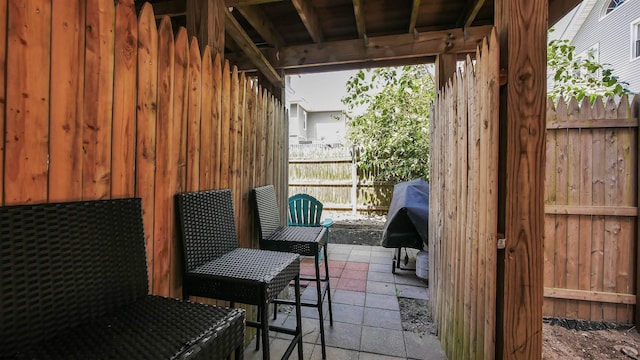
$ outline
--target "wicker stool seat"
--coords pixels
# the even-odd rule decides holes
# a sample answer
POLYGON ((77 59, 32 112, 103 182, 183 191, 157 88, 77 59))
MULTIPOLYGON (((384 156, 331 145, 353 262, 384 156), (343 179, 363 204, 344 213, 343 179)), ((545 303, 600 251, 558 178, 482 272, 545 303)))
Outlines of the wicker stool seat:
POLYGON ((183 284, 183 297, 198 296, 235 302, 258 306, 258 322, 246 321, 247 325, 258 329, 256 348, 259 348, 261 333, 263 345, 263 359, 270 359, 269 342, 269 330, 294 335, 282 358, 288 358, 297 344, 298 350, 298 358, 302 358, 302 341, 300 299, 299 254, 253 249, 238 248, 231 190, 225 189, 177 194, 176 199, 180 232, 183 241, 185 270, 183 284), (268 324, 268 304, 280 302, 276 297, 293 279, 295 286, 296 329, 275 326, 268 324))
POLYGON ((314 281, 316 285, 316 301, 302 301, 302 306, 314 307, 318 309, 322 352, 322 358, 326 360, 326 348, 324 328, 323 303, 324 297, 327 294, 329 310, 330 324, 333 327, 333 321, 327 252, 326 244, 327 238, 327 228, 320 226, 280 226, 279 212, 274 187, 270 185, 252 189, 252 198, 255 205, 257 226, 260 233, 260 249, 297 253, 304 256, 314 256, 315 277, 304 277, 300 280, 314 281), (325 276, 321 276, 319 263, 321 251, 323 251, 325 260, 324 262, 325 276))

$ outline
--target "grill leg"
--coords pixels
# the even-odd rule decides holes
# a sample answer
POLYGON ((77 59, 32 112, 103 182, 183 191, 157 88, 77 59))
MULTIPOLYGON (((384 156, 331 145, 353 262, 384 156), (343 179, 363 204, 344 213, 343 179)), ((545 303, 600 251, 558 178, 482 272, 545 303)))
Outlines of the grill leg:
POLYGON ((300 282, 300 277, 298 272, 295 278, 295 285, 296 319, 296 331, 298 334, 298 358, 303 360, 303 344, 302 333, 301 316, 302 318, 301 309, 301 305, 300 282))

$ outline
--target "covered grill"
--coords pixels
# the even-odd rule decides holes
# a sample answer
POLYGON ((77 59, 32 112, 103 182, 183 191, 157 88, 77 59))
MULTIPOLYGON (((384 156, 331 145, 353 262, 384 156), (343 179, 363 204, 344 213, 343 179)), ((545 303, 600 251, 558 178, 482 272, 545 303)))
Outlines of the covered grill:
POLYGON ((382 246, 388 248, 398 248, 396 259, 397 263, 394 266, 393 270, 400 267, 400 248, 405 247, 414 248, 420 250, 424 249, 428 243, 429 192, 429 185, 421 178, 410 181, 398 183, 394 187, 393 195, 382 236, 382 246))

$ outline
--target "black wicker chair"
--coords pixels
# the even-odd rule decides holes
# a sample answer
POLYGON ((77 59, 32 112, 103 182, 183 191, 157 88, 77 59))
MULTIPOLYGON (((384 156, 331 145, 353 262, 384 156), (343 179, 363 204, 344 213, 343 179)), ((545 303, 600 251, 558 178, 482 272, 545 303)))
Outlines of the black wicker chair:
POLYGON ((254 249, 238 248, 231 190, 212 190, 178 194, 176 200, 180 233, 183 241, 185 270, 183 284, 183 297, 198 296, 223 300, 248 304, 258 306, 258 322, 247 321, 247 325, 257 328, 256 350, 259 346, 261 332, 263 345, 263 359, 269 359, 269 329, 294 336, 282 359, 288 358, 297 343, 299 359, 303 358, 302 347, 300 297, 300 279, 299 274, 300 262, 298 254, 254 249), (280 302, 276 297, 293 279, 295 284, 296 330, 268 325, 268 304, 280 302))
POLYGON ((235 359, 242 359, 244 348, 244 311, 218 307, 149 295, 145 243, 140 199, 109 200, 10 206, 0 207, 0 359, 225 359, 235 351, 235 359))
POLYGON ((315 277, 309 278, 301 278, 301 280, 307 280, 316 282, 316 302, 302 302, 302 306, 316 307, 318 311, 322 351, 322 358, 326 359, 326 350, 323 315, 323 301, 326 293, 328 300, 330 324, 333 327, 333 321, 327 250, 326 245, 328 233, 326 227, 306 226, 281 226, 278 205, 273 185, 268 185, 252 189, 252 197, 256 211, 256 223, 259 230, 259 241, 261 249, 279 251, 292 252, 307 256, 315 256, 315 277), (323 249, 324 257, 325 277, 321 276, 319 267, 320 259, 320 253, 323 249))

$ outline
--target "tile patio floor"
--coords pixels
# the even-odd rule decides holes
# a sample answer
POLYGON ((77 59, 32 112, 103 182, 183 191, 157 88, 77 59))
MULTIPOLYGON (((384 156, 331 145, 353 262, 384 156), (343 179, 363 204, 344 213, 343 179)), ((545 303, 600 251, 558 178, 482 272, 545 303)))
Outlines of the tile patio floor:
MULTIPOLYGON (((429 292, 425 283, 416 276, 414 271, 397 271, 395 275, 391 272, 393 254, 395 250, 376 246, 329 244, 329 270, 331 281, 334 325, 330 327, 326 296, 324 305, 327 360, 389 360, 402 359, 437 360, 446 359, 438 338, 428 334, 419 334, 402 330, 398 300, 397 296, 428 300, 429 292)), ((316 360, 322 358, 318 322, 318 313, 316 308, 302 307, 303 344, 304 360, 316 360)), ((280 359, 289 342, 290 336, 271 332, 270 342, 272 359, 280 359)), ((295 327, 295 310, 292 314, 280 313, 274 323, 283 324, 287 327, 295 327)), ((255 343, 251 342, 245 350, 245 359, 252 360, 262 359, 262 350, 255 352, 255 343)), ((314 275, 313 259, 305 258, 302 262, 301 275, 314 275)), ((316 299, 315 286, 307 286, 302 293, 302 299, 316 299)), ((296 348, 289 359, 298 359, 296 348)))

